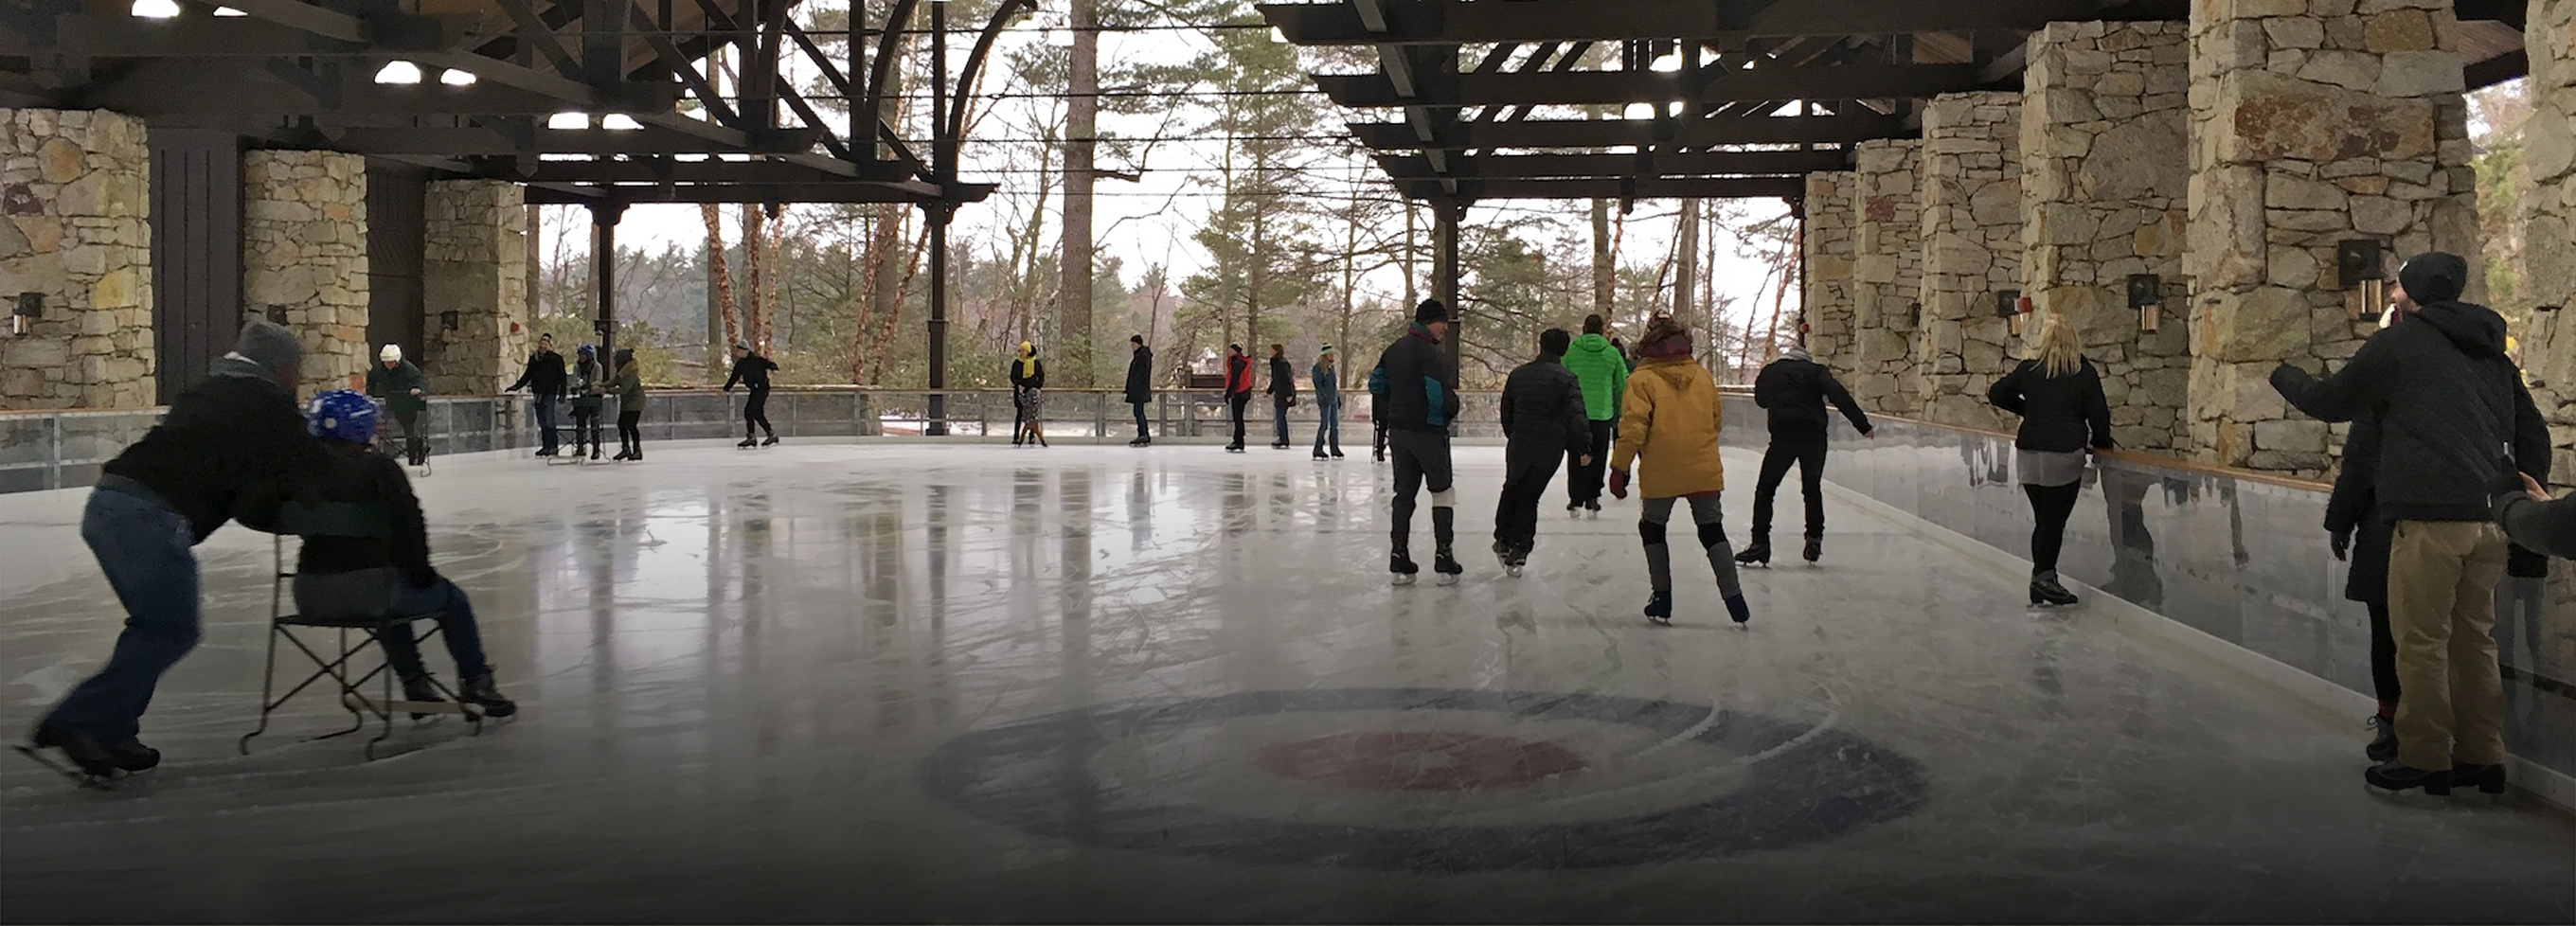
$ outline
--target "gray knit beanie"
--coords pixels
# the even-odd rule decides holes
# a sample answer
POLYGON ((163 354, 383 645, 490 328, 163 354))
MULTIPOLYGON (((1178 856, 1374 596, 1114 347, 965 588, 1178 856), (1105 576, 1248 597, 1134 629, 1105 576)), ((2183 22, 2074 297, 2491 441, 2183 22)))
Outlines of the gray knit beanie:
POLYGON ((245 324, 231 353, 273 372, 295 365, 301 360, 302 349, 294 334, 284 326, 263 319, 255 318, 245 324))

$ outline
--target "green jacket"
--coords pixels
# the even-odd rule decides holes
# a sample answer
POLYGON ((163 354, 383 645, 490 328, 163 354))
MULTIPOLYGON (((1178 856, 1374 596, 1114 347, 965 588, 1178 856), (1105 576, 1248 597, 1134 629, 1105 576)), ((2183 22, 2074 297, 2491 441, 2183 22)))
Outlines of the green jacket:
POLYGON ((645 390, 640 378, 640 364, 631 363, 617 370, 610 384, 618 399, 620 412, 641 411, 645 400, 645 390))
POLYGON ((1586 334, 1574 339, 1563 361, 1564 366, 1575 373, 1581 385, 1588 420, 1609 421, 1618 419, 1629 371, 1626 362, 1606 337, 1598 334, 1586 334))
POLYGON ((402 360, 390 371, 380 362, 368 364, 365 380, 365 390, 368 395, 384 399, 388 410, 400 413, 419 412, 427 407, 427 384, 424 372, 408 360, 402 360), (422 390, 423 395, 417 396, 410 394, 413 389, 422 390))

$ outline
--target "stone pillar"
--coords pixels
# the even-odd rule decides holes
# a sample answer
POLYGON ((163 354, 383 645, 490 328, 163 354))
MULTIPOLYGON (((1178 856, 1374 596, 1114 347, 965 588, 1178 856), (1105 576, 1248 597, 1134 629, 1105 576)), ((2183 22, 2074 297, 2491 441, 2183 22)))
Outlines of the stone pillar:
POLYGON ((1911 375, 1913 317, 1922 266, 1921 225, 1918 192, 1921 143, 1914 139, 1867 140, 1856 146, 1851 191, 1855 221, 1853 240, 1854 284, 1854 335, 1858 370, 1849 386, 1859 402, 1868 409, 1909 416, 1919 411, 1914 393, 1902 387, 1911 375))
POLYGON ((2062 316, 2081 326, 2086 351, 2103 377, 2118 443, 2124 448, 2169 451, 2180 447, 2190 365, 2182 259, 2189 174, 2188 31, 2183 22, 2057 22, 2032 36, 2028 49, 2021 134, 2023 227, 2022 289, 2036 305, 2026 336, 2035 336, 2039 323, 2062 316), (2163 281, 2158 331, 2142 333, 2138 314, 2130 309, 2126 283, 2132 274, 2154 274, 2163 281))
POLYGON ((369 300, 364 157, 335 151, 248 151, 243 158, 243 310, 262 314, 294 330, 305 349, 304 380, 299 395, 344 387, 375 358, 366 336, 369 300))
POLYGON ((1855 292, 1853 247, 1854 213, 1850 191, 1854 176, 1848 172, 1816 172, 1805 177, 1803 246, 1806 280, 1802 309, 1809 329, 1805 344, 1814 357, 1848 383, 1854 379, 1858 363, 1855 335, 1855 292))
MULTIPOLYGON (((524 317, 527 274, 524 194, 517 184, 487 180, 454 180, 428 183, 425 201, 425 256, 423 284, 428 356, 423 363, 434 393, 450 395, 490 395, 517 378, 534 342, 533 319, 524 317), (452 311, 459 315, 456 330, 445 328, 444 313, 452 311)), ((558 349, 570 356, 569 344, 558 349)))
POLYGON ((33 294, 38 312, 27 334, 13 336, 0 326, 0 409, 144 408, 156 401, 148 211, 149 153, 143 121, 106 111, 0 109, 0 222, 0 325, 5 325, 25 294, 33 294))
MULTIPOLYGON (((2439 248, 2480 264, 2458 28, 2450 3, 2440 0, 2237 0, 2193 3, 2190 99, 2193 127, 2186 272, 2193 281, 2190 445, 2196 456, 2215 463, 2316 475, 2327 469, 2334 441, 2326 426, 2289 411, 2265 381, 2271 368, 2285 360, 2316 370, 2351 355, 2372 329, 2351 319, 2333 266, 2337 242, 2368 237, 2389 245, 2389 273, 2404 256, 2439 248)), ((2483 299, 2483 275, 2471 274, 2469 298, 2483 299)))
POLYGON ((2529 329, 2520 333, 2523 365, 2535 399, 2550 418, 2556 451, 2551 477, 2561 488, 2576 487, 2576 0, 2532 0, 2525 33, 2531 72, 2528 87, 2535 110, 2525 123, 2525 162, 2533 187, 2525 194, 2527 266, 2533 306, 2555 306, 2554 311, 2534 311, 2529 329))
POLYGON ((2015 92, 1941 94, 1926 106, 1923 122, 1922 242, 1924 255, 1920 286, 1923 323, 1914 345, 1915 374, 1910 383, 1926 418, 1939 423, 2000 430, 2006 422, 1985 400, 1984 387, 2007 372, 2008 323, 1995 312, 1998 291, 2019 289, 2022 242, 2020 136, 2022 97, 2015 92))

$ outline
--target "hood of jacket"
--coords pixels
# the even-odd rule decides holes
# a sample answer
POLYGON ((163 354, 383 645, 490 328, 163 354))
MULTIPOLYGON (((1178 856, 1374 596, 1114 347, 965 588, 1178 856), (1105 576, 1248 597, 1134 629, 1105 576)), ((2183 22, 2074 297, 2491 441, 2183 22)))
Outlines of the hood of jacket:
POLYGON ((1584 334, 1573 339, 1569 346, 1569 355, 1578 351, 1590 354, 1615 353, 1616 349, 1606 336, 1598 334, 1584 334))
POLYGON ((2500 315, 2487 307, 2458 301, 2447 301, 2421 307, 2409 317, 2408 321, 2420 321, 2439 331, 2468 355, 2474 357, 2501 357, 2505 355, 2506 323, 2500 315))

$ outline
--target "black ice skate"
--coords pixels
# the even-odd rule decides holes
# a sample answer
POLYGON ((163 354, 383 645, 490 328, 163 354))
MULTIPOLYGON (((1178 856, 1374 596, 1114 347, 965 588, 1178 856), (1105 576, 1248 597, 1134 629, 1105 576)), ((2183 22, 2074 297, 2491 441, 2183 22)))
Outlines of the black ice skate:
POLYGON ((760 446, 765 447, 776 445, 780 442, 779 438, 774 433, 766 436, 764 440, 761 442, 760 446))
POLYGON ((1437 584, 1445 586, 1458 584, 1464 569, 1454 558, 1449 550, 1441 550, 1436 554, 1434 568, 1437 584))
POLYGON ((516 714, 516 704, 498 693, 493 674, 486 673, 461 680, 458 695, 459 700, 478 709, 486 716, 494 718, 505 718, 516 714))
POLYGON ((2451 784, 2464 789, 2471 787, 2488 796, 2500 796, 2506 792, 2508 784, 2504 767, 2499 764, 2472 764, 2455 762, 2451 772, 2451 784))
POLYGON ((1329 454, 1332 459, 1343 459, 1344 455, 1340 450, 1334 449, 1329 454))
POLYGON ((1584 502, 1578 501, 1569 501, 1566 510, 1570 518, 1581 518, 1584 502))
MULTIPOLYGON (((402 678, 400 682, 404 701, 409 702, 444 704, 448 702, 440 688, 427 673, 421 675, 402 678)), ((422 720, 432 716, 432 713, 412 712, 408 714, 411 720, 422 720)))
POLYGON ((1741 594, 1725 596, 1723 601, 1732 621, 1739 625, 1748 624, 1750 616, 1749 605, 1741 594))
POLYGON ((1734 559, 1739 565, 1768 567, 1771 551, 1767 541, 1757 540, 1738 553, 1734 559))
POLYGON ((2365 782, 2371 788, 2394 794, 2420 788, 2430 796, 2447 796, 2451 790, 2454 773, 2450 770, 2424 770, 2404 766, 2393 762, 2375 766, 2365 770, 2365 782))
POLYGON ((1389 569, 1392 577, 1391 584, 1399 586, 1411 585, 1415 582, 1419 568, 1404 551, 1397 551, 1391 554, 1389 569))
POLYGON ((1321 461, 1330 459, 1324 451, 1320 450, 1313 451, 1312 458, 1315 460, 1321 461))
POLYGON ((1644 616, 1652 622, 1669 627, 1673 610, 1672 596, 1668 590, 1660 590, 1654 592, 1643 610, 1644 616))
POLYGON ((1583 504, 1589 517, 1597 519, 1602 509, 1597 497, 1596 499, 1588 500, 1583 504))
POLYGON ((1816 563, 1821 559, 1821 538, 1816 536, 1809 536, 1805 540, 1802 556, 1805 561, 1811 564, 1816 563))
POLYGON ((757 442, 753 437, 747 436, 735 446, 739 448, 746 449, 757 447, 757 442))
POLYGON ((2033 577, 2029 587, 2029 597, 2031 605, 2047 607, 2075 605, 2081 600, 2058 583, 2055 572, 2046 572, 2033 577))
POLYGON ((143 771, 156 767, 160 759, 158 751, 138 743, 107 745, 88 735, 75 733, 46 722, 39 724, 28 743, 12 747, 31 759, 84 786, 98 786, 129 773, 143 771), (44 749, 60 749, 68 766, 42 753, 44 749))
POLYGON ((2397 742, 2392 719, 2375 714, 2367 719, 2366 724, 2374 730, 2372 739, 2365 749, 2366 757, 2375 762, 2387 762, 2395 759, 2398 752, 2397 742))

